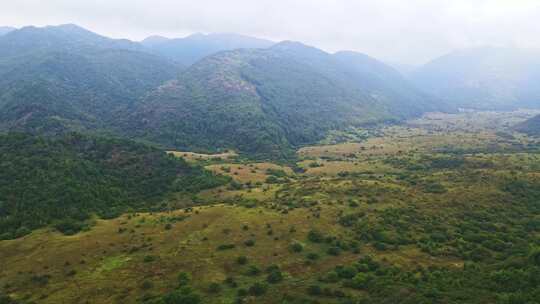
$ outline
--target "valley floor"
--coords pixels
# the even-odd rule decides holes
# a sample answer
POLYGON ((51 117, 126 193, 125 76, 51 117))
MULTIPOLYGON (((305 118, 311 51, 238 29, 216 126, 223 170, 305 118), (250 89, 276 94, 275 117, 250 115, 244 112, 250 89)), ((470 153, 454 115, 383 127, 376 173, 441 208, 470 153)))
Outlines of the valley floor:
MULTIPOLYGON (((433 113, 405 124, 375 130, 363 141, 306 147, 298 151, 299 162, 294 167, 281 164, 243 161, 231 152, 213 157, 178 151, 176 155, 233 178, 232 184, 203 192, 192 198, 197 206, 161 213, 129 213, 112 220, 96 219, 90 230, 66 237, 52 228, 41 229, 19 239, 0 241, 0 290, 22 303, 190 303, 186 294, 199 296, 201 303, 539 303, 540 293, 540 140, 512 131, 512 126, 532 116, 533 112, 519 111, 508 113, 490 112, 447 114, 433 113), (186 295, 174 294, 180 287, 186 295)), ((168 202, 172 207, 186 203, 172 196, 168 202)))

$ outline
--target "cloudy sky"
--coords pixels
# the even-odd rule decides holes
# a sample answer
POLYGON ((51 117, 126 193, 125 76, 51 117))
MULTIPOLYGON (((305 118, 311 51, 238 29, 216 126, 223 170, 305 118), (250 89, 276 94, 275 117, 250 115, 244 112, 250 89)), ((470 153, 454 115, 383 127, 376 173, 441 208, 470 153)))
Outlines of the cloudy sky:
POLYGON ((486 45, 540 48, 540 0, 285 0, 33 0, 3 0, 0 7, 0 25, 22 26, 75 23, 107 36, 139 40, 149 35, 157 34, 172 37, 180 37, 196 32, 233 32, 277 40, 297 40, 329 51, 352 50, 363 52, 383 60, 399 63, 418 64, 455 49, 486 45))

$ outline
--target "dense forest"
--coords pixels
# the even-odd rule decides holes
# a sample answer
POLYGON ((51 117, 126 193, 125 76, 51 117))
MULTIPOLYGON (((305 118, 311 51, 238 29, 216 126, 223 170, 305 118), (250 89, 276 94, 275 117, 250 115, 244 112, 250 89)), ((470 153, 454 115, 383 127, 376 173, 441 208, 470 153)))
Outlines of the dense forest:
POLYGON ((194 193, 200 190, 220 185, 228 180, 223 177, 218 177, 201 168, 191 166, 181 159, 168 155, 164 152, 145 145, 126 140, 100 137, 94 137, 73 133, 55 139, 16 133, 0 135, 0 235, 2 240, 19 237, 28 233, 32 230, 51 223, 64 232, 75 232, 83 228, 84 222, 94 214, 107 218, 115 216, 128 209, 159 209, 159 202, 167 193, 174 192, 194 193))

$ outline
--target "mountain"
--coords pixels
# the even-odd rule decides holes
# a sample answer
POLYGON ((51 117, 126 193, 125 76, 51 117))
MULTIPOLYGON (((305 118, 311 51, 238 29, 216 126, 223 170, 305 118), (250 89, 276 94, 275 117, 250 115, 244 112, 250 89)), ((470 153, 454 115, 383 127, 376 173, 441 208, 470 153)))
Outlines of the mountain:
POLYGON ((208 35, 200 34, 195 34, 185 38, 169 39, 157 36, 152 36, 142 41, 142 44, 155 53, 169 58, 185 66, 188 66, 209 55, 222 51, 247 48, 267 48, 275 43, 271 41, 235 34, 217 33, 208 35))
POLYGON ((54 51, 78 52, 96 49, 119 49, 137 51, 143 51, 144 47, 137 43, 124 39, 111 39, 92 32, 73 24, 64 24, 66 25, 39 27, 29 26, 10 32, 0 38, 0 44, 3 46, 0 49, 0 58, 4 58, 12 56, 20 56, 28 54, 33 54, 41 52, 54 51))
POLYGON ((540 115, 536 115, 538 116, 533 117, 522 123, 517 125, 515 128, 517 131, 528 134, 529 135, 536 136, 540 136, 540 115))
POLYGON ((245 49, 223 52, 205 58, 185 70, 177 80, 169 82, 148 95, 143 101, 129 110, 123 123, 123 131, 134 137, 143 137, 166 146, 180 149, 213 150, 232 148, 248 153, 278 155, 289 152, 292 147, 315 142, 323 138, 329 130, 386 121, 403 119, 433 109, 430 99, 412 87, 398 72, 367 56, 348 52, 334 55, 294 42, 283 42, 266 49, 245 49))
POLYGON ((411 83, 397 70, 369 56, 355 52, 343 51, 333 55, 341 65, 344 70, 355 80, 355 84, 364 91, 368 92, 370 96, 375 97, 381 103, 385 105, 395 115, 400 119, 419 115, 424 112, 439 110, 451 110, 451 107, 440 102, 435 106, 434 98, 426 94, 419 90, 411 83))
POLYGON ((537 84, 540 80, 540 51, 523 49, 486 47, 462 50, 454 52, 436 59, 413 72, 411 78, 418 87, 442 99, 459 107, 486 110, 509 110, 522 107, 535 108, 540 108, 540 88, 537 84))
POLYGON ((0 26, 0 36, 4 35, 14 30, 16 30, 16 28, 10 27, 0 26))
POLYGON ((154 36, 150 36, 141 41, 141 44, 147 47, 153 47, 162 43, 169 41, 171 39, 162 36, 156 35, 152 35, 154 36))
POLYGON ((192 193, 224 183, 226 179, 217 177, 200 168, 189 165, 180 158, 176 158, 154 148, 126 140, 73 134, 68 134, 54 139, 24 134, 0 134, 0 240, 22 236, 31 230, 52 223, 57 225, 57 229, 67 233, 76 232, 95 213, 103 217, 111 217, 130 208, 139 209, 159 209, 158 202, 171 192, 181 192, 192 193))
POLYGON ((96 34, 74 25, 64 25, 44 28, 28 27, 13 31, 0 37, 0 130, 13 130, 56 133, 63 130, 73 130, 96 129, 115 119, 114 114, 120 109, 138 100, 141 96, 177 75, 178 67, 172 62, 160 57, 140 51, 145 49, 138 44, 125 40, 110 39, 96 34))
POLYGON ((386 62, 386 64, 390 66, 399 72, 405 77, 409 77, 412 73, 414 71, 417 69, 417 66, 411 64, 407 64, 396 62, 386 62))

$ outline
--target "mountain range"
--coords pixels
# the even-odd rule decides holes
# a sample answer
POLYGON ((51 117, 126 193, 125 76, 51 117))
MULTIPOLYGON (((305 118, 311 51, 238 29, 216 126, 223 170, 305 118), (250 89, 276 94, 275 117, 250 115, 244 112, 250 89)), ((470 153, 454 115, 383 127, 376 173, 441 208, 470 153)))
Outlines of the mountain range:
POLYGON ((229 33, 216 33, 207 35, 198 33, 182 38, 169 39, 161 36, 151 36, 140 42, 151 51, 155 53, 166 57, 175 61, 184 66, 188 66, 209 55, 222 51, 238 49, 267 48, 274 44, 274 42, 267 40, 229 33))
POLYGON ((168 148, 212 150, 232 148, 242 152, 280 154, 296 146, 321 140, 329 130, 385 121, 396 121, 441 108, 430 97, 415 88, 395 70, 368 56, 352 52, 329 53, 295 42, 279 43, 232 34, 193 35, 183 39, 169 39, 162 37, 151 37, 140 43, 122 39, 110 39, 74 25, 27 27, 0 36, 0 126, 2 130, 55 134, 67 131, 103 132, 150 141, 168 148))
POLYGON ((206 150, 235 148, 245 152, 279 154, 292 147, 315 142, 323 138, 327 131, 351 126, 402 119, 420 114, 424 111, 436 109, 429 98, 414 88, 397 72, 374 59, 361 54, 346 52, 333 55, 297 42, 282 42, 265 49, 243 49, 222 52, 205 58, 190 67, 177 79, 162 86, 145 97, 142 102, 129 109, 127 130, 131 130, 134 137, 146 137, 152 141, 184 149, 201 149, 206 150))
POLYGON ((164 148, 209 151, 232 149, 251 154, 282 156, 303 145, 314 143, 324 138, 329 131, 384 122, 396 122, 432 111, 453 111, 459 108, 492 109, 539 108, 540 90, 534 85, 540 77, 538 70, 540 56, 534 51, 494 48, 482 48, 451 53, 403 75, 392 67, 364 54, 347 51, 332 54, 298 42, 276 42, 233 34, 199 34, 173 39, 153 35, 139 43, 124 39, 111 39, 72 24, 58 26, 13 28, 2 28, 0 39, 0 130, 53 135, 72 131, 113 134, 146 141, 164 148))

